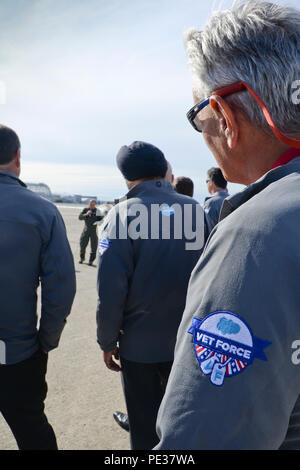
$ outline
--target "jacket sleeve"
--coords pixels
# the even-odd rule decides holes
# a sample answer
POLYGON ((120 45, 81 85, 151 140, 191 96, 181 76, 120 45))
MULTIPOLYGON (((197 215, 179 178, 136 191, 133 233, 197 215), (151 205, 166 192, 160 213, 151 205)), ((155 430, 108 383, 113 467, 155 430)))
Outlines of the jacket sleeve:
POLYGON ((84 220, 86 219, 85 215, 87 212, 87 210, 85 209, 83 209, 78 218, 80 219, 78 220, 84 220))
POLYGON ((118 223, 118 218, 114 210, 110 215, 100 237, 99 244, 99 252, 98 275, 97 287, 98 291, 97 322, 97 340, 100 346, 103 351, 112 351, 117 345, 118 339, 122 325, 123 317, 128 291, 128 287, 134 267, 132 240, 128 237, 122 239, 115 234, 118 223))
MULTIPOLYGON (((300 296, 299 289, 299 249, 289 254, 289 249, 292 237, 285 237, 282 231, 274 228, 274 220, 266 221, 265 226, 257 226, 254 218, 247 224, 238 224, 238 212, 232 221, 235 231, 228 225, 226 230, 221 230, 220 224, 208 243, 205 253, 193 272, 189 288, 186 308, 178 335, 174 363, 158 418, 157 431, 161 441, 155 450, 188 449, 258 449, 278 449, 285 438, 291 414, 300 393, 300 368, 293 365, 291 347, 300 330, 299 309, 300 296), (255 345, 262 345, 262 340, 270 342, 264 350, 265 358, 258 354, 248 366, 239 361, 231 363, 223 383, 212 383, 213 377, 208 361, 200 370, 200 362, 205 359, 205 348, 197 350, 194 337, 188 332, 194 318, 204 319, 215 312, 231 312, 248 325, 252 332, 255 345)), ((222 341, 228 343, 229 328, 237 334, 238 328, 235 323, 223 321, 223 327, 218 323, 214 324, 212 315, 210 327, 223 329, 222 341)), ((216 359, 225 362, 229 357, 225 353, 216 359)))
POLYGON ((42 299, 41 304, 41 316, 39 330, 39 340, 43 348, 47 351, 54 349, 58 346, 59 340, 67 318, 71 310, 72 305, 76 290, 76 285, 74 263, 73 258, 67 237, 64 222, 57 210, 53 220, 50 238, 47 243, 43 244, 41 255, 41 271, 40 275, 42 299))
POLYGON ((211 200, 209 199, 210 200, 206 201, 203 207, 205 215, 205 218, 206 226, 208 230, 208 234, 210 234, 213 229, 218 222, 219 214, 215 209, 213 204, 211 200))

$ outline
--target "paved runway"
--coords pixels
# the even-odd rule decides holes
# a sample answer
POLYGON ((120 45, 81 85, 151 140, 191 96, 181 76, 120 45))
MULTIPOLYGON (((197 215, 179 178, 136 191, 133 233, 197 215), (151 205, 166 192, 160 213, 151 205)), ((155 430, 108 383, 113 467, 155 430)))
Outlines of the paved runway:
MULTIPOLYGON (((81 209, 61 208, 66 225, 69 239, 73 252, 75 261, 77 281, 77 292, 72 311, 62 336, 59 348, 49 354, 49 360, 47 380, 49 389, 46 404, 46 412, 49 420, 53 426, 57 437, 59 448, 67 450, 101 449, 110 450, 130 448, 128 433, 120 429, 114 421, 112 415, 113 411, 118 410, 124 411, 125 407, 120 380, 120 375, 106 369, 102 360, 102 353, 96 341, 96 324, 95 317, 97 296, 96 291, 96 268, 78 264, 79 256, 79 237, 84 224, 77 219, 81 209)), ((7 425, 0 414, 0 450, 17 449, 16 444, 7 425)))

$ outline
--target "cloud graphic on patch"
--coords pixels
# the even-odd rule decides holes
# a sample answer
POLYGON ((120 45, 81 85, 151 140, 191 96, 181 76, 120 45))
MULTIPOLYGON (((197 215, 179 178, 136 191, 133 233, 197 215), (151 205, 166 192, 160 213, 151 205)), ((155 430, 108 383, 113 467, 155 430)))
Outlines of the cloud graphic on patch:
POLYGON ((236 323, 231 320, 229 320, 224 317, 222 318, 221 318, 217 325, 217 329, 224 335, 229 334, 237 334, 240 330, 240 326, 236 323))

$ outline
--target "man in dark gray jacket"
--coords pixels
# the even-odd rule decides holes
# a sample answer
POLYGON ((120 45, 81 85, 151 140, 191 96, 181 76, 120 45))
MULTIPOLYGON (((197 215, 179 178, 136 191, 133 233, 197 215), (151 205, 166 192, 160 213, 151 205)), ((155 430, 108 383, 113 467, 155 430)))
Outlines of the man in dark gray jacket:
POLYGON ((202 131, 205 140, 227 180, 247 185, 244 191, 225 200, 218 225, 213 230, 190 280, 186 307, 178 334, 174 364, 158 417, 159 449, 300 449, 300 288, 300 151, 299 88, 294 81, 300 74, 300 10, 263 2, 237 3, 230 11, 219 12, 201 32, 193 30, 187 34, 187 49, 194 75, 196 104, 188 114, 189 119, 195 129, 202 131), (209 98, 201 102, 203 90, 209 98))
POLYGON ((218 223, 221 210, 223 203, 225 198, 229 196, 227 189, 227 182, 224 177, 220 168, 214 167, 209 169, 207 173, 207 178, 206 182, 208 191, 211 195, 210 197, 206 198, 205 202, 203 206, 205 214, 206 221, 208 229, 208 233, 210 233, 214 227, 218 223))
POLYGON ((0 125, 0 295, 1 301, 0 318, 0 410, 11 429, 21 450, 57 449, 55 434, 44 413, 44 402, 47 391, 47 385, 45 380, 48 352, 56 348, 72 304, 75 293, 75 276, 73 259, 67 238, 63 220, 55 206, 27 189, 25 184, 19 179, 20 171, 20 143, 15 131, 0 125), (41 316, 38 328, 37 324, 37 289, 41 282, 41 316))
POLYGON ((132 449, 151 449, 158 441, 155 429, 156 417, 172 365, 176 335, 185 305, 187 286, 191 272, 197 261, 203 246, 204 232, 204 215, 201 207, 194 199, 176 193, 171 183, 165 179, 167 173, 167 163, 162 152, 154 146, 141 142, 136 142, 128 147, 122 147, 117 158, 119 168, 126 180, 129 190, 127 198, 111 210, 103 224, 103 230, 99 244, 99 254, 98 285, 99 301, 97 314, 98 330, 98 341, 104 353, 104 359, 108 368, 115 371, 122 371, 123 384, 129 418, 132 449), (115 361, 120 356, 121 368, 115 361))

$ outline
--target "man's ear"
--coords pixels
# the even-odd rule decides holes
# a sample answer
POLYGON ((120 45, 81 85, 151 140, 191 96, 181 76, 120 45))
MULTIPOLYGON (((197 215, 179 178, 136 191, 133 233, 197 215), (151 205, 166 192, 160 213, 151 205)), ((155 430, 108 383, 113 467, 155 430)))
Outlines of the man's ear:
POLYGON ((215 113, 220 123, 221 129, 227 141, 228 146, 230 149, 234 149, 237 143, 239 134, 239 126, 237 121, 236 116, 232 109, 229 105, 222 97, 216 95, 212 95, 210 99, 210 105, 215 113))
POLYGON ((17 169, 20 169, 21 165, 21 149, 19 148, 16 153, 15 158, 15 164, 17 169))

